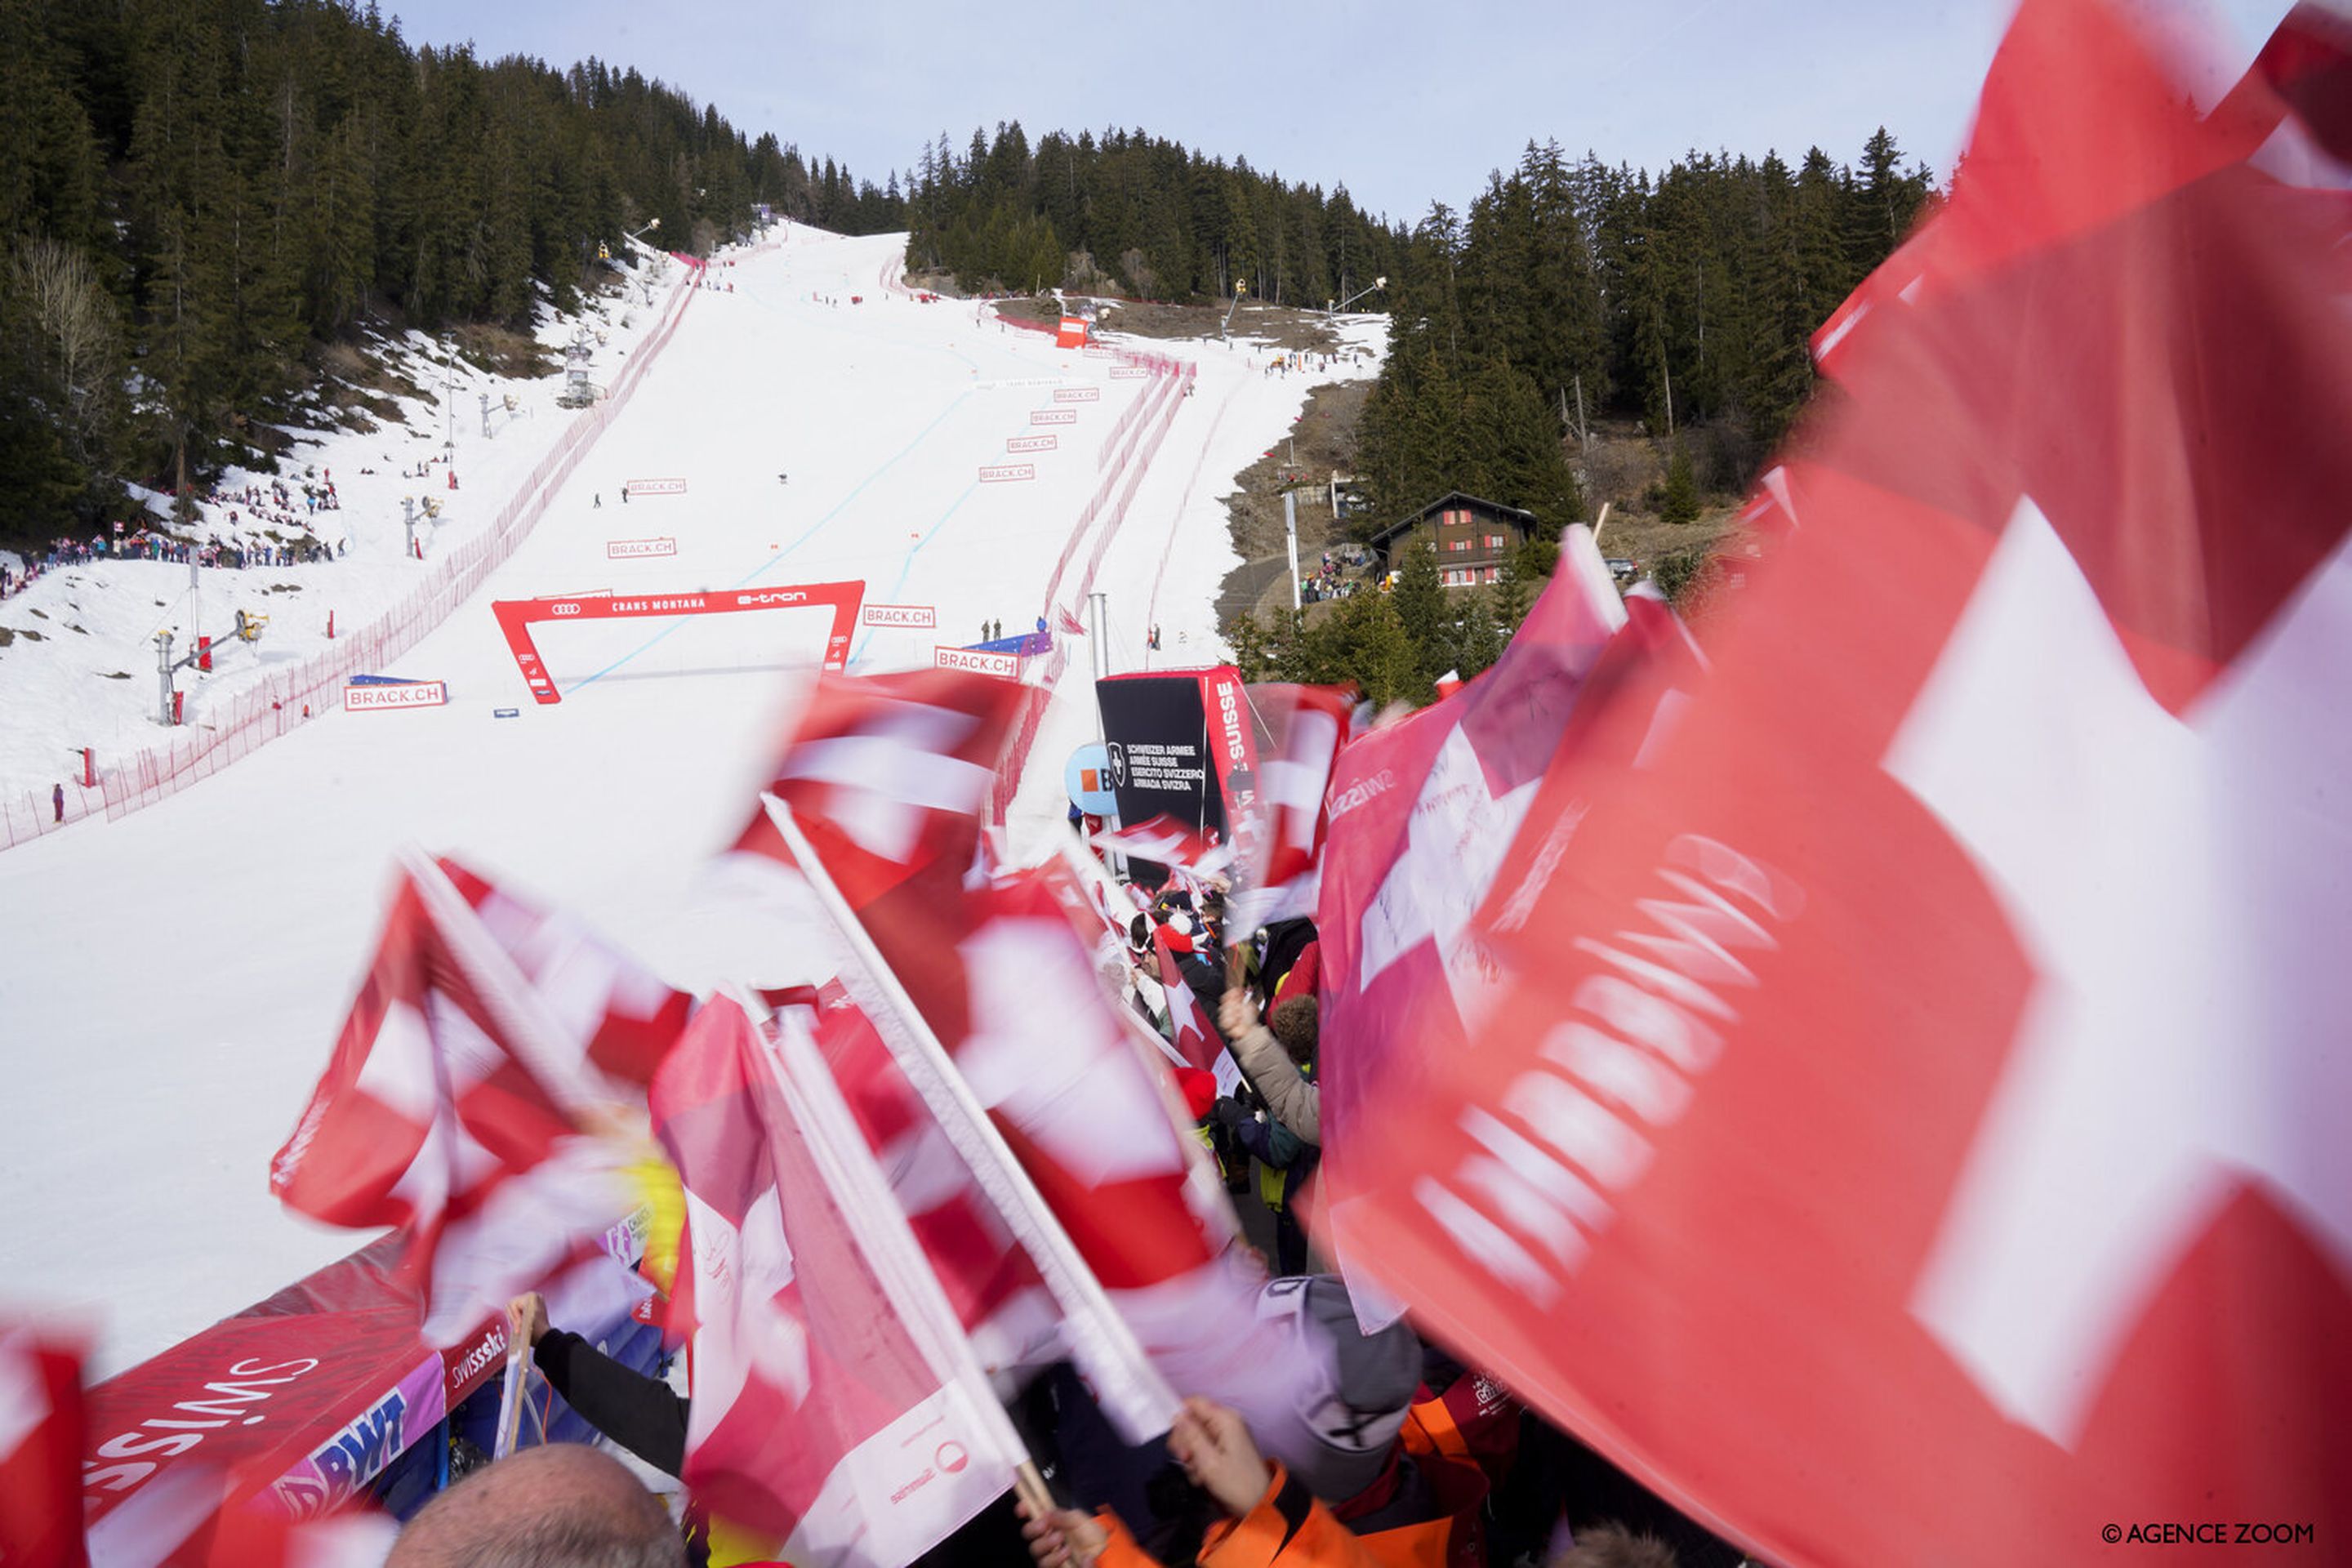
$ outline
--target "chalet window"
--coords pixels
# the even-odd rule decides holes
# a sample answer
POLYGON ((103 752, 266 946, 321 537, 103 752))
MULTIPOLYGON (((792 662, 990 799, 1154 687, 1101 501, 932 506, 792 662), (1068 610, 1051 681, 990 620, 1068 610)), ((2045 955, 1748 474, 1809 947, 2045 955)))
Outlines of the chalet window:
POLYGON ((1487 548, 1502 548, 1506 546, 1507 542, 1506 534, 1487 534, 1484 540, 1487 548))

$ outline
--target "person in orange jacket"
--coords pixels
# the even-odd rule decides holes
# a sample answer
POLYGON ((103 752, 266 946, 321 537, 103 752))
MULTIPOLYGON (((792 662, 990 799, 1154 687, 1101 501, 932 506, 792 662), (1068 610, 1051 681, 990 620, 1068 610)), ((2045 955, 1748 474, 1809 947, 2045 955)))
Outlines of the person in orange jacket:
MULTIPOLYGON (((1168 1450, 1193 1484, 1206 1493, 1228 1516, 1208 1531, 1196 1561, 1203 1568, 1398 1568, 1424 1559, 1375 1554, 1279 1464, 1271 1464, 1259 1454, 1240 1415, 1224 1407, 1196 1396, 1187 1401, 1170 1428, 1168 1450)), ((1095 1516, 1063 1509, 1039 1519, 1024 1505, 1024 1532, 1039 1568, 1160 1568, 1108 1510, 1095 1516)))

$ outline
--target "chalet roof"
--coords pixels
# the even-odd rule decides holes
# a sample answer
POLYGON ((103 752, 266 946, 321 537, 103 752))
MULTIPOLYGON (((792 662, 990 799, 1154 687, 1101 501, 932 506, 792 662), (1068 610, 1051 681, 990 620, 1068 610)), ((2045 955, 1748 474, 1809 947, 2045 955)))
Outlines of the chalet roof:
POLYGON ((1370 542, 1375 547, 1383 546, 1389 540, 1412 529, 1434 512, 1457 506, 1466 506, 1515 521, 1531 531, 1537 527, 1537 520, 1533 513, 1474 496, 1459 490, 1453 490, 1427 504, 1415 512, 1373 536, 1370 542))

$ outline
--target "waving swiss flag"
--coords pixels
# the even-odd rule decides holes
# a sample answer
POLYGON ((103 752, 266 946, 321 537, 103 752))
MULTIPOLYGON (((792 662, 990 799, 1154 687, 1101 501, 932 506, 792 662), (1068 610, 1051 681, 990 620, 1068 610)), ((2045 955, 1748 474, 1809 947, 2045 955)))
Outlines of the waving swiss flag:
POLYGON ((1654 670, 1598 705, 1547 776, 1471 928, 1497 967, 1476 1051, 1434 1061, 1409 1085, 1368 1084, 1353 1129, 1381 1158, 1348 1166, 1340 1241, 1450 1343, 1685 1505, 1779 1563, 2085 1563, 2167 1522, 2217 1530, 2182 1560, 2244 1560, 2239 1521, 2284 1527, 2318 1562, 2352 1535, 2352 1144, 2337 1125, 2352 1094, 2352 792, 2351 324, 2341 94, 2306 119, 2259 77, 2201 115, 2146 37, 2104 0, 2030 0, 1996 61, 1953 200, 1823 333, 1839 409, 1764 494, 1780 547, 1710 639, 1711 672, 1661 729, 1654 670))
POLYGON ((1328 826, 1328 791, 1339 752, 1351 732, 1356 688, 1273 683, 1251 689, 1251 703, 1276 738, 1260 770, 1251 820, 1236 826, 1235 839, 1243 847, 1231 906, 1234 929, 1244 937, 1279 921, 1314 915, 1319 889, 1321 856, 1328 826))
POLYGON ((325 1071, 292 1134, 272 1161, 270 1188, 286 1205, 326 1223, 361 1228, 401 1226, 406 1235, 398 1273, 425 1303, 426 1342, 447 1348, 598 1238, 637 1205, 625 1169, 638 1151, 613 1135, 615 1113, 641 1100, 653 1063, 640 1048, 598 1059, 601 1024, 612 991, 600 985, 572 998, 607 999, 570 1008, 551 1005, 441 866, 415 858, 403 868, 383 934, 325 1071))
POLYGON ((764 1037, 738 1003, 721 996, 705 1007, 656 1079, 651 1100, 660 1139, 680 1173, 687 1199, 686 1258, 694 1310, 695 1379, 683 1479, 717 1517, 780 1542, 791 1561, 838 1568, 914 1560, 1002 1494, 1026 1457, 964 1343, 951 1308, 922 1265, 881 1176, 794 1013, 776 1037, 764 1037))

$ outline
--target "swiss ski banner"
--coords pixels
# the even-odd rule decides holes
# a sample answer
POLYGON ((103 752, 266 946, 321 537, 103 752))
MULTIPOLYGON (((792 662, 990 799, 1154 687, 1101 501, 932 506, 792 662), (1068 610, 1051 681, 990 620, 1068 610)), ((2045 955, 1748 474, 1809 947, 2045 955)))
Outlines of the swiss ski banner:
MULTIPOLYGON (((404 1226, 408 1237, 397 1276, 425 1302, 425 1339, 438 1348, 453 1344, 636 1208, 625 1168, 642 1150, 606 1134, 615 1110, 639 1099, 650 1061, 637 1048, 617 1050, 611 1068, 596 1058, 593 1001, 559 1018, 442 868, 419 858, 404 865, 376 954, 330 1061, 293 1134, 271 1163, 271 1189, 286 1205, 329 1223, 354 1227, 404 1226)), ((591 987, 575 999, 612 994, 591 987)))
MULTIPOLYGON (((1469 929, 1492 968, 1475 1049, 1365 1083, 1349 1134, 1381 1158, 1349 1163, 1331 1213, 1344 1254, 1408 1301, 1433 1335, 1777 1564, 2081 1563, 2154 1543, 2168 1561, 2247 1561, 2251 1542, 2289 1542, 2278 1561, 2333 1559, 2352 1531, 2352 1145, 2339 1123, 2351 1097, 2352 691, 2352 325, 2341 92, 2306 122, 2258 76, 2205 113, 2153 39, 2104 0, 2028 0, 1996 60, 1951 203, 1833 321, 1821 349, 1843 392, 1826 423, 1764 488, 1777 552, 1722 610, 1696 691, 1660 722, 1654 668, 1577 714, 1594 732, 1562 746, 1469 929)), ((1442 1020, 1454 1002, 1433 982, 1416 998, 1442 1020)))
POLYGON ((685 1482, 718 1519, 772 1537, 793 1562, 829 1567, 910 1562, 1005 1491, 1024 1455, 971 1356, 950 1309, 904 1237, 904 1226, 844 1110, 811 1102, 831 1086, 807 1047, 797 1074, 735 1003, 721 996, 704 1008, 656 1079, 652 1099, 658 1133, 685 1185, 696 1384, 689 1412, 685 1482))

